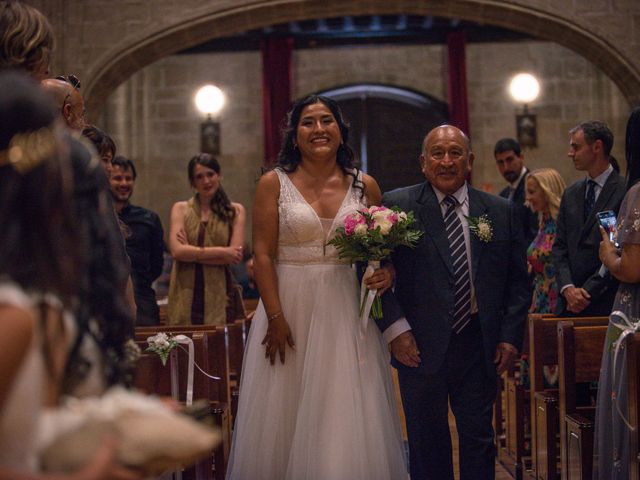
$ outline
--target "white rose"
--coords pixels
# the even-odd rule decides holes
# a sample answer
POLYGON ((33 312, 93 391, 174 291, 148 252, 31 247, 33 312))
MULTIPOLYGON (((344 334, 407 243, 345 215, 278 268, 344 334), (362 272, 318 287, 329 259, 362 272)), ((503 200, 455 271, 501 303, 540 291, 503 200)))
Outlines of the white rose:
POLYGON ((382 221, 385 220, 390 212, 387 210, 379 210, 372 214, 372 219, 376 222, 382 221))
POLYGON ((365 235, 367 232, 367 225, 362 223, 360 224, 359 224, 355 227, 354 232, 355 235, 365 235))
POLYGON ((398 216, 399 220, 403 221, 407 220, 407 214, 405 212, 401 212, 397 214, 399 215, 398 216))
POLYGON ((385 218, 385 219, 382 220, 378 222, 375 222, 375 227, 379 227, 380 231, 383 235, 387 235, 392 227, 393 225, 390 221, 385 218))

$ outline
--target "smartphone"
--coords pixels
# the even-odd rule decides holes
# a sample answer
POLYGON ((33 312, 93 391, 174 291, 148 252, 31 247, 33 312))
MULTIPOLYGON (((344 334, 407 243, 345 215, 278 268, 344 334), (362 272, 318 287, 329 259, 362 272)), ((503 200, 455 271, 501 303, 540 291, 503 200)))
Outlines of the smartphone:
POLYGON ((602 226, 609 236, 610 241, 619 249, 619 246, 617 240, 617 221, 615 212, 608 210, 606 211, 598 212, 597 217, 600 224, 602 226))

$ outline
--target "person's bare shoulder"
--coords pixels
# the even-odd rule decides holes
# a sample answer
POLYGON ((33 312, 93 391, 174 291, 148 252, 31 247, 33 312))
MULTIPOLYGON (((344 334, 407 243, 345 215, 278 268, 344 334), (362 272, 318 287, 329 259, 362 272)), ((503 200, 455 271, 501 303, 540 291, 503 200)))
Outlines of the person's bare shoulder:
POLYGON ((382 195, 380 188, 376 180, 371 176, 363 172, 362 177, 362 182, 364 183, 366 196, 369 201, 370 205, 379 205, 381 201, 382 195))
POLYGON ((279 178, 277 174, 274 170, 270 170, 272 171, 267 172, 261 176, 258 182, 258 188, 264 192, 274 193, 278 193, 280 188, 280 182, 279 178))
POLYGON ((188 205, 188 201, 179 201, 175 203, 174 204, 172 208, 172 212, 180 213, 184 213, 187 209, 188 205))
POLYGON ((241 215, 245 213, 245 209, 243 205, 241 203, 233 202, 232 201, 231 205, 234 209, 237 215, 241 215))

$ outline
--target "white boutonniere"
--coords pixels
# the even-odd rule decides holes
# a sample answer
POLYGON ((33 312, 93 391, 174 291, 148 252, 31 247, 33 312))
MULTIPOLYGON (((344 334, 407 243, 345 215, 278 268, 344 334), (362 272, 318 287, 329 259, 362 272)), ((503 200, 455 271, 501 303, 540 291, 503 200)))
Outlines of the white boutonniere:
POLYGON ((488 242, 492 240, 493 236, 493 227, 491 221, 486 214, 479 217, 475 217, 469 216, 466 217, 469 225, 469 230, 476 235, 478 239, 484 242, 488 242))

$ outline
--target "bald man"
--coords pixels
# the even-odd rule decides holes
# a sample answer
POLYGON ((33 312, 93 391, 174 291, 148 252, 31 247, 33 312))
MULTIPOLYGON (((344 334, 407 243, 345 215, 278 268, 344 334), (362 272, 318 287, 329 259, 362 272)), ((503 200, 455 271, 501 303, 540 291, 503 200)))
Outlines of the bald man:
POLYGON ((84 101, 80 91, 71 84, 65 81, 57 79, 46 79, 41 82, 43 87, 53 98, 55 103, 60 110, 60 113, 66 124, 73 130, 82 131, 85 126, 85 112, 84 101))
POLYGON ((401 247, 391 256, 396 272, 395 292, 383 295, 384 319, 379 325, 391 347, 393 365, 397 368, 408 433, 411 479, 453 480, 452 448, 448 420, 449 404, 456 420, 459 440, 460 480, 493 480, 495 472, 495 453, 492 417, 498 375, 510 365, 522 344, 528 307, 531 301, 522 231, 514 204, 505 199, 474 189, 466 181, 474 159, 469 140, 457 127, 446 125, 433 129, 424 139, 419 163, 427 182, 385 193, 383 204, 414 212, 418 228, 424 232, 415 249, 401 247))

